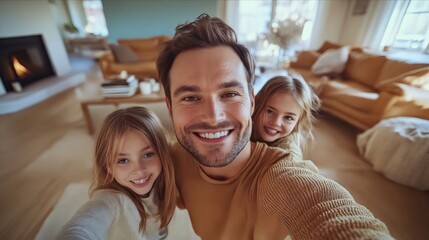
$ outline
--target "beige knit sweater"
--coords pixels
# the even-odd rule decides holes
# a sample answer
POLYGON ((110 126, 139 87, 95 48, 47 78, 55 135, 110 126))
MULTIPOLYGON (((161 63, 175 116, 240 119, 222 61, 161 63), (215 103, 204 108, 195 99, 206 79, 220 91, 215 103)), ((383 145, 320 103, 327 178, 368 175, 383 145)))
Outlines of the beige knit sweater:
POLYGON ((391 239, 386 226, 372 215, 370 211, 363 206, 356 203, 348 191, 335 182, 320 175, 317 169, 311 161, 295 160, 290 160, 288 152, 279 148, 272 147, 256 142, 252 147, 252 153, 248 162, 238 175, 230 179, 221 181, 212 179, 203 172, 194 158, 178 144, 174 145, 173 152, 177 183, 184 205, 188 209, 195 232, 204 239, 284 239, 289 236, 295 239, 391 239))

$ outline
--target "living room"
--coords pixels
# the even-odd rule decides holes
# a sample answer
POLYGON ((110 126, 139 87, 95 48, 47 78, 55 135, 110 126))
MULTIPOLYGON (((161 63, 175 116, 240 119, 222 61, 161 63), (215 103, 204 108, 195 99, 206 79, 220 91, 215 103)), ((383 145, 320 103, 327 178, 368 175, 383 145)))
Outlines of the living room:
MULTIPOLYGON (((49 239, 87 197, 88 184, 91 180, 92 159, 95 134, 88 134, 80 104, 78 93, 95 87, 103 77, 97 62, 89 56, 70 53, 66 46, 62 19, 73 19, 66 10, 67 0, 39 0, 35 1, 0 1, 0 38, 42 34, 57 80, 64 76, 74 76, 75 80, 58 92, 37 103, 14 112, 0 115, 1 137, 2 146, 0 152, 2 163, 1 177, 2 183, 0 188, 3 193, 0 203, 2 210, 0 237, 6 239, 49 239)), ((387 225, 393 237, 400 239, 426 239, 429 233, 426 226, 429 222, 429 192, 399 183, 385 176, 383 170, 377 169, 358 151, 357 138, 364 130, 331 113, 322 110, 315 125, 315 139, 306 157, 314 161, 323 175, 338 182, 351 192, 356 201, 364 205, 387 225)), ((161 35, 172 36, 177 24, 192 20, 203 12, 226 19, 232 26, 239 28, 234 21, 233 1, 126 1, 102 0, 103 8, 109 33, 107 39, 109 43, 117 43, 117 39, 148 38, 161 35)), ((318 5, 313 26, 313 32, 304 49, 311 50, 319 49, 326 41, 344 46, 371 47, 376 38, 383 38, 376 33, 388 23, 376 19, 388 10, 383 4, 390 1, 369 1, 358 9, 359 14, 353 14, 358 0, 332 0, 328 1, 316 1, 318 5), (383 22, 384 26, 374 26, 374 22, 383 22)), ((103 118, 116 108, 113 106, 95 106, 90 108, 93 124, 97 130, 103 118)), ((403 54, 403 51, 389 51, 392 58, 405 58, 427 64, 427 53, 403 54)), ((146 105, 157 113, 167 126, 170 122, 163 102, 146 105)), ((410 172, 428 182, 428 164, 421 160, 419 172, 410 172)), ((424 137, 429 138, 423 132, 419 142, 404 143, 403 146, 423 144, 424 137)), ((378 148, 387 145, 386 141, 377 142, 373 140, 370 144, 378 148)), ((77 27, 82 28, 78 22, 73 22, 77 27)), ((429 153, 424 155, 426 162, 429 153)), ((131 105, 125 103, 119 107, 131 105)), ((378 47, 372 50, 381 51, 378 47)))

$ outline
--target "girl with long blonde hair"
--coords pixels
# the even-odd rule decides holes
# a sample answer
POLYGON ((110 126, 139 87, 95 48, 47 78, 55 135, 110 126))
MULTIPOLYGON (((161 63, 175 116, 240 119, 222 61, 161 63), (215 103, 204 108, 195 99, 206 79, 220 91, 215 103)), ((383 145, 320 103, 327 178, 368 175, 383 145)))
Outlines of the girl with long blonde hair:
POLYGON ((253 126, 251 140, 256 141, 264 142, 268 145, 291 150, 291 158, 302 159, 302 150, 306 148, 308 141, 313 139, 312 131, 314 116, 314 112, 318 110, 320 106, 320 100, 303 79, 286 76, 276 76, 267 81, 267 82, 257 94, 255 98, 255 109, 252 116, 253 126))
POLYGON ((170 235, 172 239, 182 238, 190 239, 197 238, 192 229, 188 216, 180 212, 180 225, 171 226, 177 217, 175 213, 182 210, 176 210, 176 202, 177 198, 173 162, 169 154, 165 131, 161 123, 154 113, 141 106, 117 110, 107 116, 102 125, 95 147, 93 183, 90 190, 91 199, 87 202, 63 228, 57 238, 62 239, 168 239, 170 235), (188 219, 183 219, 184 215, 188 219))

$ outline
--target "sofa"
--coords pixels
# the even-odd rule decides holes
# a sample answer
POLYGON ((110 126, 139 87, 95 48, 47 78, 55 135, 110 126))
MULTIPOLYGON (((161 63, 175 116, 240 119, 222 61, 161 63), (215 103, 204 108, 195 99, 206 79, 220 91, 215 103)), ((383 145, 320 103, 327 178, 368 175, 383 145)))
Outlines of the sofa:
POLYGON ((331 114, 353 125, 361 130, 365 130, 373 126, 383 119, 400 116, 407 116, 425 119, 429 119, 429 63, 414 63, 390 59, 386 55, 367 52, 361 48, 353 48, 326 41, 318 50, 308 51, 302 51, 297 54, 295 61, 290 63, 289 71, 297 73, 305 79, 318 95, 322 102, 322 110, 331 114))
POLYGON ((120 39, 117 40, 117 44, 109 44, 110 50, 109 52, 103 55, 98 59, 98 63, 104 78, 107 79, 112 76, 120 74, 121 71, 125 70, 129 74, 134 74, 139 80, 148 77, 158 79, 158 75, 156 67, 156 61, 160 51, 161 44, 170 39, 168 36, 161 35, 148 38, 120 39))

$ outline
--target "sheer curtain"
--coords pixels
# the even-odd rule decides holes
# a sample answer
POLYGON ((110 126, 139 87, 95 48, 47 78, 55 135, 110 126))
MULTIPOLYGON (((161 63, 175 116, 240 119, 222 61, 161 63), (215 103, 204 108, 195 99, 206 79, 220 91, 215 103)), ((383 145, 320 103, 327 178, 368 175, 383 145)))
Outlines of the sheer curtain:
POLYGON ((304 19, 306 21, 299 45, 294 46, 298 49, 308 48, 310 42, 312 31, 312 26, 316 16, 319 1, 315 0, 303 0, 299 1, 293 0, 239 0, 233 1, 219 0, 218 11, 218 15, 224 19, 237 33, 238 41, 250 49, 255 56, 257 61, 266 61, 276 57, 279 51, 279 46, 268 40, 266 35, 270 33, 270 27, 282 20, 288 19, 304 19))

